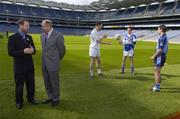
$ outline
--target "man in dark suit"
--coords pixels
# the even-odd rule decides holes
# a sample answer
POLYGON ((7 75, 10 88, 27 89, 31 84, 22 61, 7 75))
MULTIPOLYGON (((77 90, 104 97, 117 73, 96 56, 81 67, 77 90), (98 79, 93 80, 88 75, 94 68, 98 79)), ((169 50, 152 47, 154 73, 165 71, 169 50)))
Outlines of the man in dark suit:
POLYGON ((27 97, 27 101, 31 104, 36 105, 37 103, 35 99, 34 98, 35 89, 34 72, 34 66, 32 56, 36 52, 34 44, 31 36, 27 34, 29 27, 29 21, 25 19, 22 19, 18 21, 18 28, 19 28, 18 32, 10 36, 8 42, 8 52, 9 56, 13 57, 14 65, 14 75, 16 87, 15 89, 16 97, 15 102, 16 100, 16 106, 19 110, 20 109, 23 107, 23 91, 24 83, 26 83, 27 97))
POLYGON ((51 106, 55 106, 59 104, 60 89, 59 70, 60 60, 62 60, 65 54, 66 49, 64 43, 64 39, 63 35, 59 32, 55 31, 53 28, 52 22, 49 20, 43 20, 41 26, 42 24, 42 30, 45 32, 43 32, 41 37, 42 45, 42 65, 43 75, 45 83, 46 90, 48 97, 49 98, 44 101, 43 100, 43 104, 51 103, 51 106))

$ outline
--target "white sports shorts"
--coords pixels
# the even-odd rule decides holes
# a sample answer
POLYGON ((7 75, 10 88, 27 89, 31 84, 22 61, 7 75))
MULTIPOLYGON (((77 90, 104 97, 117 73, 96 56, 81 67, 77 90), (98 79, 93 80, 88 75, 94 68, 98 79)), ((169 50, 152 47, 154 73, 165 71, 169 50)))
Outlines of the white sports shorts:
POLYGON ((91 47, 89 49, 89 56, 92 57, 100 57, 100 49, 91 47))
POLYGON ((123 55, 126 56, 130 56, 130 57, 134 56, 134 50, 132 49, 128 51, 125 51, 124 49, 123 55))

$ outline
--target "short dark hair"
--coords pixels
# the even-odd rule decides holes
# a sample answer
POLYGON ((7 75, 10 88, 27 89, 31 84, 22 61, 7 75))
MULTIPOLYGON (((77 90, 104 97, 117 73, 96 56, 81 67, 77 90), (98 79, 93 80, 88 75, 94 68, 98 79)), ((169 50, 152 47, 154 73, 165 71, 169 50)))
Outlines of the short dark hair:
POLYGON ((157 28, 160 28, 162 31, 163 32, 165 33, 167 31, 167 27, 165 25, 161 25, 157 28))
POLYGON ((102 23, 100 22, 96 22, 96 26, 102 25, 102 23))
POLYGON ((24 25, 25 22, 30 22, 26 19, 21 19, 17 21, 18 28, 20 25, 24 25))
POLYGON ((132 26, 128 26, 127 29, 130 29, 132 32, 133 28, 132 26))

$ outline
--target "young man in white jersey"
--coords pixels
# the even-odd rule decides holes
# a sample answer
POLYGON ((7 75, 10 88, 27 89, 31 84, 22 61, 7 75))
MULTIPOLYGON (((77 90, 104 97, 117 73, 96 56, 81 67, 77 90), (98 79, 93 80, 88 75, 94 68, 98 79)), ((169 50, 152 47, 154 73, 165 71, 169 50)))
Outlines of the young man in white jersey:
POLYGON ((94 77, 94 73, 93 69, 95 64, 96 64, 97 72, 99 76, 103 74, 102 73, 100 63, 101 63, 100 56, 100 44, 105 44, 109 45, 112 43, 103 42, 102 40, 108 36, 105 35, 103 36, 98 32, 102 29, 103 25, 103 24, 98 22, 95 27, 91 33, 90 38, 90 44, 89 51, 89 55, 91 59, 90 60, 90 77, 92 78, 94 77))
POLYGON ((128 27, 127 29, 127 33, 124 37, 122 41, 120 42, 123 46, 124 45, 123 57, 122 64, 121 73, 124 74, 125 70, 125 66, 127 57, 131 58, 130 59, 131 65, 131 74, 134 74, 134 47, 136 43, 136 34, 135 36, 132 32, 132 27, 128 27))

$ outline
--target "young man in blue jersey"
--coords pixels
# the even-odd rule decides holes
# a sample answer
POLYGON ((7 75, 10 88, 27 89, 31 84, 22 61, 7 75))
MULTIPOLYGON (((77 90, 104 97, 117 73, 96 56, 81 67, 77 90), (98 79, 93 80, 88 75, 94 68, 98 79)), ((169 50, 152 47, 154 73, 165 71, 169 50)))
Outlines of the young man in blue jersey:
POLYGON ((132 34, 132 27, 128 27, 127 30, 128 33, 125 35, 123 39, 120 43, 123 45, 124 45, 123 57, 122 64, 121 73, 124 74, 125 70, 125 66, 127 57, 131 58, 130 59, 131 65, 131 74, 134 74, 134 47, 136 43, 136 35, 132 34))
POLYGON ((161 77, 161 70, 164 65, 165 61, 166 61, 166 57, 168 49, 168 40, 166 35, 167 27, 165 25, 161 25, 158 27, 158 31, 160 35, 160 36, 157 42, 156 51, 151 57, 152 60, 154 60, 155 70, 154 69, 155 84, 152 89, 152 91, 156 92, 160 91, 161 77))

